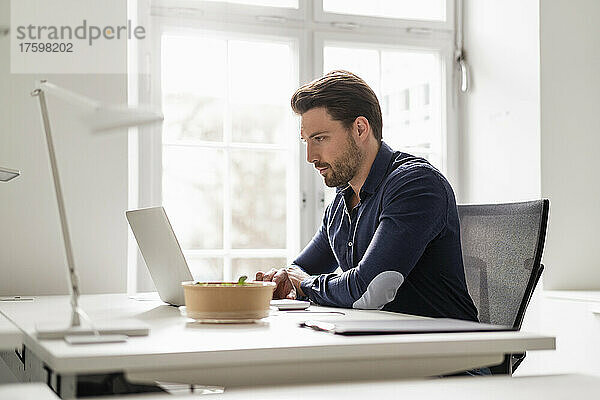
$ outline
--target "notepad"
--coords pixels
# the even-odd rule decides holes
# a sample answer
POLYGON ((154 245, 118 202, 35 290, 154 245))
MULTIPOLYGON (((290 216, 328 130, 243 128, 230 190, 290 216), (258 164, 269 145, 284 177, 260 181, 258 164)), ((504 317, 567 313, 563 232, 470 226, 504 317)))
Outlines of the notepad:
POLYGON ((343 335, 370 335, 393 334, 412 334, 435 333, 466 332, 516 331, 517 328, 499 325, 494 325, 454 319, 442 318, 424 318, 422 319, 372 320, 308 320, 300 323, 300 327, 308 327, 317 330, 343 335))

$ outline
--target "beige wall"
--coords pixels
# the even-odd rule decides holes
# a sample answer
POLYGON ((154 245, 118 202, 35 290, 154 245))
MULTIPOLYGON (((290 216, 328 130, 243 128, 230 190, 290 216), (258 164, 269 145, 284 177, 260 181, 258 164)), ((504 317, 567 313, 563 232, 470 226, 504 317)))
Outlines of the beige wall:
POLYGON ((598 231, 600 224, 600 156, 600 0, 542 0, 541 5, 540 37, 541 43, 541 132, 542 194, 551 200, 550 221, 545 254, 547 269, 544 275, 544 288, 549 289, 600 289, 600 258, 597 251, 598 231))

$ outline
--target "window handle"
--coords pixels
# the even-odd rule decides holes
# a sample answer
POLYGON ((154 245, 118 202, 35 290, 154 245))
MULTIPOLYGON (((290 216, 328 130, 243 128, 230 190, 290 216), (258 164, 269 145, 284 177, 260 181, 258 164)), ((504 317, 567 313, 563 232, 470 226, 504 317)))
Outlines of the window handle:
POLYGON ((463 93, 467 93, 469 86, 469 73, 467 64, 466 64, 464 55, 460 49, 456 54, 456 61, 460 69, 460 91, 463 93))
POLYGON ((463 0, 457 0, 456 5, 457 20, 456 33, 456 43, 455 60, 460 70, 460 91, 465 94, 469 88, 469 70, 465 58, 463 51, 463 0))

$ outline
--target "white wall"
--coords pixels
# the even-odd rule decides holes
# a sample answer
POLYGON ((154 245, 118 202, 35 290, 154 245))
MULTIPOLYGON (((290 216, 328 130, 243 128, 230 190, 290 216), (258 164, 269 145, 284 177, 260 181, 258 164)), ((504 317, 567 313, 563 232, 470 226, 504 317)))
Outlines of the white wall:
MULTIPOLYGON (((42 129, 37 99, 29 96, 36 79, 45 78, 61 86, 103 101, 127 102, 127 80, 125 75, 52 75, 46 76, 10 74, 9 36, 0 37, 0 165, 21 170, 23 176, 8 183, 0 183, 0 295, 35 294, 56 294, 68 292, 65 257, 46 147, 42 129)), ((79 270, 82 293, 125 292, 126 276, 127 227, 123 212, 127 207, 127 134, 96 136, 81 132, 68 106, 48 99, 55 136, 55 142, 73 243, 75 260, 79 270)), ((10 25, 9 0, 0 0, 0 25, 10 25)), ((122 56, 127 57, 124 49, 122 56)))
POLYGON ((460 129, 461 186, 457 189, 459 203, 474 203, 516 201, 540 198, 539 69, 538 0, 464 0, 464 36, 466 57, 471 69, 471 89, 468 94, 460 96, 461 120, 460 129))
POLYGON ((600 156, 600 0, 553 0, 541 2, 540 38, 541 42, 541 126, 542 194, 551 199, 550 220, 545 257, 548 268, 544 275, 544 287, 548 289, 600 289, 600 258, 597 251, 598 231, 600 224, 600 156))

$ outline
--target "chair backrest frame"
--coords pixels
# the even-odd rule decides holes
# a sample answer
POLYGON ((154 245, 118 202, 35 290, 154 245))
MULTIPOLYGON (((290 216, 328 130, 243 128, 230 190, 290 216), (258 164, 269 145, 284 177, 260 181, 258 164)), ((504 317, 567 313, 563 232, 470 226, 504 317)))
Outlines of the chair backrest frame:
MULTIPOLYGON (((542 199, 533 201, 514 203, 492 204, 470 204, 458 205, 459 217, 461 220, 465 212, 469 215, 469 209, 474 207, 481 209, 489 206, 490 209, 496 207, 525 205, 535 203, 541 203, 541 214, 539 219, 539 223, 537 235, 537 241, 534 253, 531 273, 528 280, 513 323, 513 327, 520 329, 528 306, 534 291, 543 271, 544 266, 541 262, 545 241, 549 211, 549 199, 542 199)), ((462 257, 465 258, 465 253, 462 257)))
POLYGON ((531 298, 543 271, 544 266, 541 262, 543 252, 545 244, 545 239, 547 230, 547 226, 549 214, 549 199, 542 199, 542 212, 538 236, 538 242, 536 248, 534 263, 534 268, 538 268, 538 273, 531 276, 526 290, 528 294, 521 304, 517 316, 514 326, 520 329, 524 318, 525 313, 531 298))

